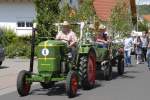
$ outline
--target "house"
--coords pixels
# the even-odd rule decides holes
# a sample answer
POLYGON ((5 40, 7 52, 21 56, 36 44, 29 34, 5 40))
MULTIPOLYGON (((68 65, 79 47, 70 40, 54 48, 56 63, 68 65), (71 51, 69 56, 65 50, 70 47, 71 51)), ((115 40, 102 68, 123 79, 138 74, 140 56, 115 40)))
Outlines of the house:
POLYGON ((143 19, 150 23, 150 15, 143 15, 143 19))
MULTIPOLYGON (((114 7, 115 5, 116 7, 117 0, 93 0, 93 4, 96 11, 96 13, 101 20, 105 22, 107 22, 108 21, 110 16, 111 16, 111 12, 114 7)), ((133 20, 136 16, 136 7, 135 0, 124 0, 127 4, 130 11, 131 11, 132 16, 133 20)))
POLYGON ((18 36, 26 35, 30 35, 32 31, 32 23, 36 16, 35 8, 33 3, 32 0, 0 0, 0 27, 10 29, 17 33, 18 36))

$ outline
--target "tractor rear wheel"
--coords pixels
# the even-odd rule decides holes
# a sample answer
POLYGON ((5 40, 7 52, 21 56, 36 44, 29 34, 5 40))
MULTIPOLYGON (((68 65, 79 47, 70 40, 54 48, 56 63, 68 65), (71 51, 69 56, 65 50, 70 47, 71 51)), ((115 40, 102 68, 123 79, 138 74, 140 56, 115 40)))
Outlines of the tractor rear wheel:
POLYGON ((109 62, 105 65, 106 67, 106 69, 104 69, 104 79, 109 81, 110 80, 112 79, 112 67, 109 62))
POLYGON ((31 85, 26 79, 27 77, 31 77, 31 76, 30 72, 23 70, 19 73, 19 74, 17 78, 17 90, 20 96, 27 96, 29 94, 31 85))
POLYGON ((119 75, 123 75, 124 73, 124 59, 123 58, 119 58, 118 61, 117 67, 118 69, 118 73, 119 75))
POLYGON ((50 87, 54 86, 54 82, 50 82, 46 83, 44 82, 40 82, 40 85, 45 89, 52 88, 50 87))
POLYGON ((94 51, 93 53, 92 49, 88 54, 88 56, 83 56, 80 58, 80 62, 79 65, 80 63, 79 68, 79 74, 81 82, 81 87, 85 90, 87 90, 93 88, 95 84, 96 74, 96 56, 94 51))
POLYGON ((71 98, 76 96, 78 88, 78 76, 76 72, 74 71, 70 71, 67 76, 66 83, 66 92, 68 97, 71 98))

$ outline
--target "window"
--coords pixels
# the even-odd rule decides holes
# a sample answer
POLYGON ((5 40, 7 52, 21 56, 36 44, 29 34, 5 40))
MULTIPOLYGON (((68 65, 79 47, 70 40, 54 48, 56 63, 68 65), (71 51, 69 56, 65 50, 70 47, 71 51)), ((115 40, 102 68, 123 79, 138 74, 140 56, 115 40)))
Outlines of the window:
POLYGON ((33 23, 31 22, 26 22, 26 27, 32 27, 33 25, 33 23))
POLYGON ((27 22, 25 21, 20 21, 18 22, 17 23, 17 27, 32 27, 33 25, 33 23, 28 21, 27 22))
POLYGON ((21 21, 22 22, 17 22, 17 27, 25 27, 25 22, 21 21))

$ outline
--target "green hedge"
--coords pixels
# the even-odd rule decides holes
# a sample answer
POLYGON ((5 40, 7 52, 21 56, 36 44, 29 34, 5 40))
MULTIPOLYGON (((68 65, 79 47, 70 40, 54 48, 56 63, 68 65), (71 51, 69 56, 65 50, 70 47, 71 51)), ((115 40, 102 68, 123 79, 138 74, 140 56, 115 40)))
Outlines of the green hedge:
POLYGON ((6 57, 12 58, 15 57, 30 57, 31 47, 31 42, 30 44, 31 38, 30 36, 21 37, 17 37, 14 31, 10 30, 12 29, 2 28, 4 29, 0 29, 3 34, 0 36, 0 44, 2 44, 2 45, 5 49, 5 53, 6 57))
POLYGON ((14 42, 16 43, 12 43, 6 47, 5 48, 5 53, 7 57, 11 58, 16 57, 21 57, 19 56, 24 57, 30 57, 30 50, 31 52, 30 47, 29 45, 24 43, 25 42, 14 42))

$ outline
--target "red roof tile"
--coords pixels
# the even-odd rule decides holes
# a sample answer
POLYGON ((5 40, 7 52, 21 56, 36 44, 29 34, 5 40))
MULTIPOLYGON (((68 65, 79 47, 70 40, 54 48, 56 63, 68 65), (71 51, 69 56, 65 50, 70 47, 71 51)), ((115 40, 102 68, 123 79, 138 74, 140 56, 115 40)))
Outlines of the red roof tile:
POLYGON ((144 15, 143 17, 146 21, 150 22, 150 15, 144 15))
POLYGON ((117 0, 94 0, 93 4, 97 14, 99 18, 103 21, 107 21, 111 15, 111 11, 116 4, 117 2, 117 0))

